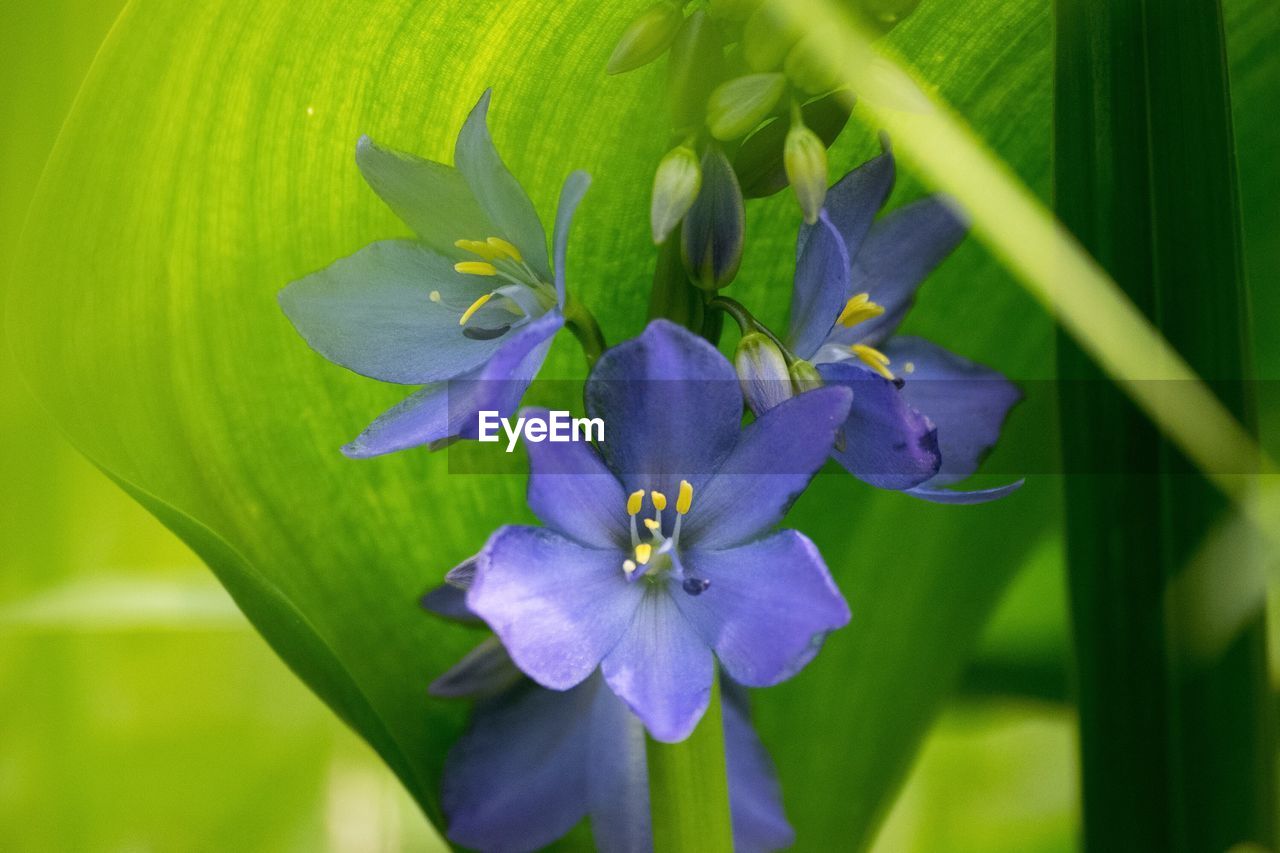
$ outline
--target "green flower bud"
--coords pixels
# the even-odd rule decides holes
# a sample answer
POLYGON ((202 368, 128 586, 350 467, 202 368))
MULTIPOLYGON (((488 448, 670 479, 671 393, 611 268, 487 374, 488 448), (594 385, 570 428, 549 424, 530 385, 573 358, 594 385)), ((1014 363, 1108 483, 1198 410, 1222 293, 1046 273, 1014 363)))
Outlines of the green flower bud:
POLYGON ((667 67, 667 94, 672 126, 678 131, 690 131, 703 126, 708 99, 713 88, 722 77, 723 47, 718 25, 712 22, 705 11, 697 10, 688 16, 671 47, 667 67))
POLYGON ((651 225, 654 242, 659 245, 666 240, 672 229, 679 224, 698 196, 702 180, 701 169, 697 155, 689 146, 681 145, 670 151, 660 162, 655 174, 651 205, 651 225))
POLYGON ((798 359, 789 366, 789 373, 794 393, 799 394, 818 388, 823 387, 823 381, 813 364, 803 359, 798 359))
POLYGON ((859 0, 858 4, 868 19, 882 32, 886 32, 891 29, 912 13, 919 4, 920 0, 859 0))
POLYGON ((707 123, 713 136, 724 141, 740 138, 758 126, 772 112, 786 90, 786 77, 780 73, 761 73, 736 78, 721 85, 712 93, 708 102, 707 123))
POLYGON ((736 275, 741 261, 745 234, 745 206, 733 168, 718 145, 708 145, 701 164, 702 186, 697 198, 684 218, 681 237, 681 253, 690 280, 703 290, 716 290, 730 284, 736 275))
POLYGON ((839 87, 841 81, 839 70, 820 56, 814 46, 813 38, 806 37, 795 44, 788 53, 783 66, 785 74, 796 87, 811 95, 823 94, 839 87))
POLYGON ((759 332, 751 332, 741 337, 734 356, 734 365, 744 397, 752 411, 758 416, 794 396, 791 379, 785 359, 781 351, 771 339, 759 332))
POLYGON ((812 225, 816 222, 824 204, 827 190, 828 161, 826 148, 822 140, 803 123, 797 108, 784 145, 784 164, 787 177, 803 213, 805 222, 812 225))
POLYGON ((677 3, 664 1, 651 6, 634 19, 621 36, 606 66, 607 73, 611 75, 627 72, 647 64, 662 55, 672 43, 683 21, 683 12, 677 3))
POLYGON ((761 72, 777 69, 782 63, 791 47, 802 34, 790 26, 779 23, 767 5, 754 12, 745 22, 741 41, 743 57, 749 67, 754 71, 761 72))

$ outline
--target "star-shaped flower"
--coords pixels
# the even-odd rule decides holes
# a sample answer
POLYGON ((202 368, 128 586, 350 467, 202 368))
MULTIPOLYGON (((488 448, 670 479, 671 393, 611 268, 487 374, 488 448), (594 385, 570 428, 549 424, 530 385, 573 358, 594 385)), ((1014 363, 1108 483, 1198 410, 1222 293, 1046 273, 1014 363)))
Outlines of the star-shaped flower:
POLYGON ((932 196, 904 206, 876 221, 876 215, 889 195, 894 179, 893 156, 888 150, 849 174, 829 190, 824 211, 816 223, 801 227, 787 344, 793 354, 811 364, 823 383, 853 389, 852 408, 833 455, 847 470, 870 484, 943 503, 977 503, 1003 497, 1021 484, 967 492, 943 488, 970 476, 996 441, 1008 412, 1022 397, 1018 388, 998 373, 921 338, 895 335, 922 281, 963 239, 966 227, 943 199, 932 196))
POLYGON ((773 685, 795 674, 814 656, 825 634, 849 621, 849 611, 814 544, 796 531, 770 532, 824 461, 850 404, 847 388, 825 388, 795 397, 741 429, 742 398, 732 366, 709 343, 666 321, 654 321, 640 337, 606 351, 586 383, 587 412, 605 422, 605 439, 598 452, 586 443, 530 443, 529 505, 546 527, 506 526, 493 533, 479 557, 466 605, 493 628, 517 665, 538 683, 555 690, 571 689, 597 671, 660 741, 678 741, 688 736, 706 709, 716 660, 734 681, 752 687, 773 685))
POLYGON ((530 199, 503 163, 489 135, 486 119, 491 93, 486 90, 457 135, 453 167, 383 148, 365 136, 357 144, 356 161, 368 184, 417 235, 417 240, 394 239, 376 242, 283 289, 279 299, 286 314, 311 347, 330 360, 362 375, 388 382, 426 386, 384 414, 342 450, 351 457, 367 457, 474 434, 478 410, 512 413, 545 358, 552 337, 564 325, 566 244, 572 215, 591 181, 584 172, 572 172, 562 188, 554 233, 554 272, 548 255, 546 233, 530 199))

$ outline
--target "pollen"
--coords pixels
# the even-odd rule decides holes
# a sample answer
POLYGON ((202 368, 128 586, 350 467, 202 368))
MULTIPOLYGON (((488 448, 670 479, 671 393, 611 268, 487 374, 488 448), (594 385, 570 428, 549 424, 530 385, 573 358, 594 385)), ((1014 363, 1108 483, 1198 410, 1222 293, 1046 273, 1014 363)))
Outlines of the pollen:
POLYGON ((430 300, 434 303, 440 304, 442 301, 441 293, 437 290, 432 290, 429 295, 430 300))
POLYGON ((478 256, 486 260, 493 260, 501 256, 501 253, 487 242, 478 240, 459 239, 454 242, 454 247, 478 256))
POLYGON ((691 507, 693 495, 693 488, 690 482, 686 480, 682 480, 679 487, 679 492, 676 505, 676 511, 681 515, 688 513, 691 507))
POLYGON ((465 261, 454 264, 455 271, 464 274, 484 276, 493 276, 497 274, 497 269, 493 264, 486 261, 465 261))
POLYGON ((635 562, 640 565, 644 565, 648 563, 652 554, 652 546, 648 543, 642 543, 635 546, 634 552, 635 554, 635 562))
POLYGON ((459 325, 465 325, 470 318, 491 299, 492 294, 484 294, 473 302, 463 313, 459 320, 459 325))
POLYGON ((656 510, 661 511, 665 510, 668 502, 664 493, 654 490, 656 491, 651 492, 651 500, 656 510))
POLYGON ((642 509, 642 503, 645 493, 644 489, 633 492, 629 495, 627 501, 627 511, 628 515, 633 516, 637 515, 642 509))
POLYGON ((890 361, 889 357, 877 349, 863 344, 855 344, 850 347, 851 352, 862 362, 886 379, 891 381, 895 378, 893 374, 888 368, 890 361))
POLYGON ((838 317, 837 322, 846 327, 852 327, 866 320, 881 316, 885 313, 885 308, 881 305, 870 300, 869 293, 864 292, 856 295, 849 299, 838 317))
POLYGON ((645 525, 650 531, 658 531, 662 525, 657 519, 647 518, 643 520, 645 525))
POLYGON ((635 572, 637 568, 637 564, 631 559, 626 559, 623 563, 624 572, 629 576, 635 572))
POLYGON ((904 364, 904 372, 908 374, 912 374, 915 370, 915 366, 914 362, 909 361, 904 364))
POLYGON ((499 237, 492 236, 487 238, 486 243, 490 250, 494 253, 493 257, 507 257, 517 262, 522 262, 522 255, 517 247, 511 243, 499 237))

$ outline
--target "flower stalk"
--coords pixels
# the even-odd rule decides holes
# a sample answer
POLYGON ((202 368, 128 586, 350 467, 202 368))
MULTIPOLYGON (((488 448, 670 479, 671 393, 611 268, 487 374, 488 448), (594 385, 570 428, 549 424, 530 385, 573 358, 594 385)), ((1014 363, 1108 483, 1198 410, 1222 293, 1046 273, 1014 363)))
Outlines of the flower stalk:
POLYGON ((646 754, 648 766, 654 849, 656 853, 677 853, 695 850, 705 853, 730 853, 734 850, 727 784, 719 677, 713 681, 709 708, 690 737, 680 743, 664 743, 647 736, 646 754))

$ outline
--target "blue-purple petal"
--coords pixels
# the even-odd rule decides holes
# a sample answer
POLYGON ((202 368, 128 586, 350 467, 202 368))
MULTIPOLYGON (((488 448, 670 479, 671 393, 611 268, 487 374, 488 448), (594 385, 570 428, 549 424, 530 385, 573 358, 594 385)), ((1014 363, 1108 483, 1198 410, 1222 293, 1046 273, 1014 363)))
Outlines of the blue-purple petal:
POLYGON ((683 524, 682 542, 689 547, 715 549, 731 547, 757 537, 777 524, 831 453, 835 436, 848 416, 851 399, 849 389, 826 386, 790 399, 763 414, 743 430, 736 447, 717 473, 700 492, 695 493, 693 505, 683 524))
POLYGON ((932 196, 901 207, 887 215, 873 226, 860 251, 853 256, 852 292, 868 292, 871 300, 885 307, 885 313, 848 329, 836 327, 831 342, 845 345, 858 342, 877 346, 895 331, 911 307, 919 285, 963 240, 968 227, 948 200, 940 196, 932 196))
POLYGON ((476 235, 473 239, 484 239, 492 235, 507 240, 519 248, 525 260, 544 281, 551 281, 547 252, 546 233, 534 207, 524 190, 503 162, 492 141, 487 124, 487 116, 492 90, 486 90, 470 113, 457 138, 454 155, 455 165, 464 177, 480 207, 486 214, 498 233, 486 235, 476 235))
POLYGON ((893 383, 852 361, 818 364, 817 369, 825 382, 850 388, 854 392, 850 413, 832 455, 850 473, 868 483, 881 488, 899 490, 920 485, 935 475, 941 463, 936 429, 927 417, 908 405, 893 383))
POLYGON ((456 844, 492 853, 519 853, 542 848, 566 833, 584 817, 588 806, 587 771, 591 758, 590 742, 583 729, 594 698, 590 684, 566 693, 544 690, 527 683, 501 696, 478 703, 470 727, 447 756, 442 781, 442 807, 448 820, 447 836, 456 844))
POLYGON ((517 665, 534 680, 551 689, 564 690, 584 680, 617 644, 629 627, 643 593, 642 585, 627 584, 621 565, 626 554, 617 550, 592 550, 547 529, 506 525, 494 533, 488 541, 466 600, 469 608, 483 618, 501 639, 517 665))
POLYGON ((686 571, 711 584, 698 596, 673 596, 704 642, 713 648, 723 668, 735 681, 748 686, 770 686, 791 677, 813 658, 826 634, 848 623, 850 611, 813 543, 797 531, 787 530, 750 544, 727 550, 712 551, 692 550, 684 556, 686 571))
POLYGON ((458 169, 379 145, 365 135, 357 143, 356 162, 366 181, 378 195, 416 234, 423 244, 440 254, 455 259, 474 258, 453 245, 458 239, 483 239, 494 232, 493 225, 477 203, 465 179, 458 169))
POLYGON ((843 241, 824 211, 812 226, 802 226, 803 249, 798 254, 790 312, 788 342, 793 352, 803 358, 811 358, 828 336, 850 295, 850 259, 843 241))
POLYGON ((941 464, 939 472, 925 484, 931 488, 953 484, 973 474, 999 437, 1002 426, 1013 406, 1023 398, 1020 389, 998 372, 960 356, 921 338, 899 336, 890 340, 883 350, 900 372, 909 364, 912 369, 906 374, 902 394, 908 404, 928 417, 936 425, 941 464))
POLYGON ((437 616, 465 624, 479 624, 483 622, 467 607, 465 599, 466 590, 445 582, 424 594, 420 599, 420 604, 423 609, 437 616))
POLYGON ((631 622, 621 639, 602 661, 602 672, 609 686, 642 721, 652 737, 663 742, 677 742, 687 738, 703 715, 709 703, 714 664, 711 651, 673 600, 673 596, 683 595, 676 584, 637 584, 632 587, 640 590, 643 596, 631 622))
POLYGON ((727 679, 722 679, 723 713, 727 779, 732 818, 735 852, 740 853, 765 853, 789 847, 795 842, 795 834, 786 817, 782 804, 781 791, 771 759, 751 725, 745 691, 727 679))
POLYGON ((1001 499, 1018 490, 1025 483, 1024 478, 998 487, 973 490, 963 490, 939 488, 932 488, 921 486, 905 490, 905 494, 930 502, 951 505, 974 505, 986 503, 1001 499))
POLYGON ((600 448, 610 469, 618 475, 627 491, 657 489, 674 497, 681 479, 688 479, 696 488, 719 467, 737 442, 743 403, 735 372, 727 359, 703 339, 668 321, 656 319, 636 338, 613 347, 602 356, 586 385, 586 405, 590 416, 604 419, 605 439, 600 448))
MULTIPOLYGON (((629 547, 629 518, 626 514, 626 495, 617 479, 605 466, 602 459, 588 442, 543 442, 525 443, 530 466, 528 503, 535 515, 551 529, 588 547, 624 550, 629 547)), ((547 417, 545 409, 529 409, 527 415, 533 417, 547 417)))
MULTIPOLYGON (((847 174, 828 190, 824 205, 825 211, 843 240, 850 258, 856 258, 877 214, 888 198, 895 181, 895 165, 893 155, 886 145, 883 154, 864 163, 847 174)), ((803 228, 797 248, 797 258, 802 253, 807 235, 803 228)))
POLYGON ((449 259, 407 240, 378 241, 283 289, 278 297, 283 311, 309 345, 327 359, 370 378, 404 384, 424 384, 452 378, 475 368, 499 349, 502 340, 473 340, 462 335, 458 325, 459 313, 429 299, 432 290, 438 290, 445 302, 469 302, 482 294, 475 282, 455 272, 449 259))
POLYGON ((524 675, 515 665, 497 638, 490 636, 469 652, 445 673, 432 682, 428 690, 431 695, 442 698, 481 698, 498 695, 514 687, 524 679, 524 675))
POLYGON ((587 732, 591 746, 591 758, 587 771, 588 805, 593 838, 597 849, 613 853, 652 853, 652 838, 645 737, 643 725, 609 689, 598 674, 582 685, 595 690, 587 732))
POLYGON ((567 246, 573 218, 578 206, 591 184, 591 176, 584 171, 574 171, 568 176, 563 184, 558 204, 553 233, 554 266, 555 286, 559 305, 563 308, 566 298, 566 266, 567 246))

